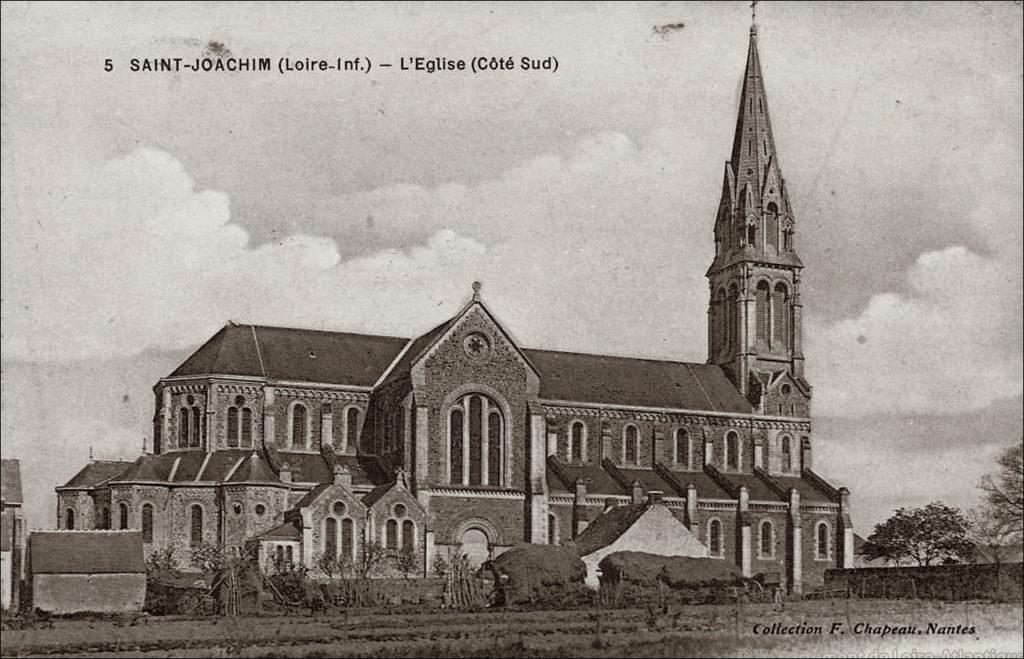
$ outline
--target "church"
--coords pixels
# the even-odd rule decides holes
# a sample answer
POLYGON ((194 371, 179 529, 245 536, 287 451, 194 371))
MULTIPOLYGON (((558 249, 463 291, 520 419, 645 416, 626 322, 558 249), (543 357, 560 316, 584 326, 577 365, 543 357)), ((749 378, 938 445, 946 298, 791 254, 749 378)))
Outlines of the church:
POLYGON ((828 568, 852 566, 854 550, 848 491, 828 484, 812 468, 811 386, 803 376, 801 263, 796 250, 796 219, 781 172, 758 54, 756 28, 752 26, 734 137, 713 229, 714 256, 709 268, 708 359, 703 364, 533 349, 518 344, 487 303, 477 282, 465 306, 438 327, 412 338, 228 323, 156 386, 152 452, 132 462, 92 461, 57 491, 59 529, 140 529, 149 550, 174 546, 185 557, 189 547, 209 543, 236 554, 256 547, 262 559, 287 559, 315 568, 322 556, 357 560, 369 542, 415 556, 418 574, 430 574, 435 557, 461 552, 478 562, 518 543, 568 543, 611 507, 651 499, 668 508, 711 557, 734 563, 745 575, 774 574, 794 593, 821 582, 828 568))

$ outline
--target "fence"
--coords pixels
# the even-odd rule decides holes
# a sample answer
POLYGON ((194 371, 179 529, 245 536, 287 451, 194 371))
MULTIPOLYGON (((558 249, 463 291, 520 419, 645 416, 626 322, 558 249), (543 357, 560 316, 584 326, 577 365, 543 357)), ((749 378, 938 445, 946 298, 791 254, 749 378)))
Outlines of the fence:
POLYGON ((1024 564, 1019 562, 1005 564, 949 565, 910 567, 892 567, 841 569, 830 569, 825 572, 825 590, 832 591, 843 590, 858 598, 903 599, 934 599, 952 601, 979 599, 1021 600, 1024 583, 1024 564))

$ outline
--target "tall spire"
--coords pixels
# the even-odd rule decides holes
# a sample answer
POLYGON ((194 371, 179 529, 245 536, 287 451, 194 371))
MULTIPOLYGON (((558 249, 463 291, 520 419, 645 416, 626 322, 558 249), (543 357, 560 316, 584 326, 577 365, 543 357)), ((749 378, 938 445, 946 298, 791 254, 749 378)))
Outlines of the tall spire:
POLYGON ((775 175, 779 175, 777 158, 769 116, 768 105, 757 45, 757 24, 751 23, 747 58, 730 161, 736 181, 736 191, 742 194, 748 184, 755 200, 760 201, 769 171, 773 170, 775 175))

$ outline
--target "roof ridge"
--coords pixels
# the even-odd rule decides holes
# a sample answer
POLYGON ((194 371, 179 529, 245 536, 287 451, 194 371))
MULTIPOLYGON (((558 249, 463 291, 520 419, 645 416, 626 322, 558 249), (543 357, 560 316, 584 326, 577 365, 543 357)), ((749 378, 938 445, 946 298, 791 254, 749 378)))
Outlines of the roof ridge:
POLYGON ((410 338, 395 335, 383 334, 378 334, 345 330, 337 330, 317 328, 279 325, 271 325, 248 323, 239 323, 235 326, 257 329, 284 330, 293 331, 309 332, 325 334, 342 334, 346 335, 403 340, 408 341, 410 338))
POLYGON ((266 371, 258 338, 256 332, 256 326, 250 326, 251 332, 257 355, 260 367, 261 375, 262 377, 266 378, 266 371))
POLYGON ((699 379, 693 371, 692 366, 688 363, 685 365, 688 372, 697 384, 702 394, 708 402, 712 409, 712 411, 719 411, 712 400, 711 400, 702 384, 699 379))
POLYGON ((717 367, 717 365, 698 362, 683 361, 660 358, 631 356, 627 355, 617 355, 601 353, 549 349, 545 348, 524 348, 521 350, 531 352, 539 352, 580 356, 597 357, 635 361, 640 361, 691 366, 713 366, 717 367))

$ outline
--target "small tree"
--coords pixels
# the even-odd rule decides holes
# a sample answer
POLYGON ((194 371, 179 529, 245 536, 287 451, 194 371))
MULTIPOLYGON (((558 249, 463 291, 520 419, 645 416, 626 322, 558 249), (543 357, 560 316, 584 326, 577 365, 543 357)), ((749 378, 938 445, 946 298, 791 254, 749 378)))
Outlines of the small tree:
POLYGON ((419 557, 413 548, 405 548, 395 555, 395 566, 405 579, 408 579, 412 573, 418 567, 419 557))
POLYGON ((341 572, 342 565, 340 565, 340 559, 325 552, 314 555, 314 565, 329 579, 333 578, 333 574, 341 572))
POLYGON ((146 565, 147 574, 151 575, 159 573, 176 573, 179 569, 173 546, 169 546, 164 548, 151 551, 147 556, 146 565))
POLYGON ((437 577, 444 577, 447 575, 449 568, 449 561, 439 552, 434 555, 432 568, 434 573, 437 577))
POLYGON ((979 558, 984 558, 986 562, 990 561, 998 566, 1009 556, 1008 547, 1019 535, 1013 528, 1012 523, 1001 516, 988 505, 970 511, 969 516, 970 527, 969 536, 976 549, 974 557, 976 563, 979 558), (978 556, 978 549, 984 550, 984 556, 978 556))
POLYGON ((366 579, 377 575, 387 556, 387 551, 383 545, 378 541, 374 541, 368 542, 364 540, 361 547, 361 551, 359 557, 354 566, 354 571, 359 578, 366 579))
POLYGON ((970 559, 973 553, 973 546, 968 537, 968 522, 959 510, 937 502, 933 502, 922 508, 901 508, 891 517, 883 523, 876 525, 875 531, 867 540, 864 551, 869 559, 887 559, 899 564, 913 561, 922 566, 970 559))

